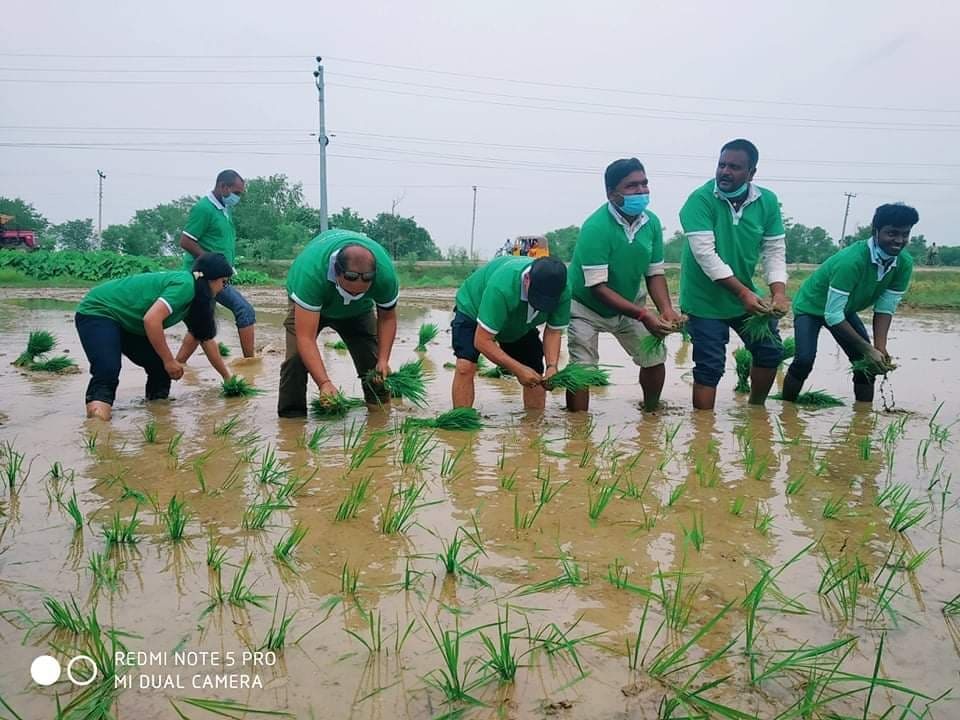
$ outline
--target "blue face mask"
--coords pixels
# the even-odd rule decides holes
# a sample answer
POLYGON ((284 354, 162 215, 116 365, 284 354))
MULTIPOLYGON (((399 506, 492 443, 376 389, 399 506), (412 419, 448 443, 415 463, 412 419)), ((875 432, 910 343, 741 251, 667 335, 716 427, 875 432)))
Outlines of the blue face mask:
POLYGON ((738 198, 746 192, 749 183, 745 182, 738 188, 732 191, 726 192, 717 187, 716 189, 718 194, 725 199, 731 199, 738 198))
POLYGON ((648 206, 650 201, 650 197, 649 193, 641 194, 627 195, 623 196, 623 202, 620 208, 626 215, 633 216, 639 216, 648 206))
POLYGON ((230 194, 222 198, 222 202, 225 207, 229 209, 234 207, 240 202, 241 196, 235 193, 230 193, 230 194))

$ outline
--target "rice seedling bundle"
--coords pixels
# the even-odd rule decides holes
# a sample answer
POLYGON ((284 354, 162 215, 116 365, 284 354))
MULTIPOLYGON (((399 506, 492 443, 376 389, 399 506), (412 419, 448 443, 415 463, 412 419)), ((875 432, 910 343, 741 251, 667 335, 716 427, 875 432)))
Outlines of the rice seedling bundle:
POLYGON ((343 393, 338 391, 335 395, 320 395, 312 400, 311 407, 314 417, 322 419, 343 417, 351 410, 365 405, 364 399, 357 397, 346 397, 343 393))
POLYGON ((404 424, 404 429, 422 427, 444 430, 461 431, 473 431, 482 429, 483 425, 479 412, 473 408, 456 408, 440 414, 433 418, 408 418, 404 424))
POLYGON ((776 341, 777 337, 774 329, 770 326, 770 322, 774 317, 773 313, 752 314, 745 320, 742 326, 742 334, 750 341, 756 343, 767 341, 776 341))
POLYGON ((372 370, 365 375, 364 382, 368 387, 384 387, 389 393, 391 397, 407 399, 418 407, 424 407, 427 403, 426 388, 422 360, 416 360, 405 363, 395 372, 390 374, 385 378, 381 378, 376 370, 372 370))
MULTIPOLYGON (((812 390, 814 391, 804 392, 799 394, 794 402, 798 405, 806 407, 815 408, 838 407, 846 404, 840 399, 822 390, 812 390)), ((783 400, 782 392, 769 396, 774 400, 783 400)))
POLYGON ((794 336, 790 336, 784 340, 782 344, 783 352, 783 360, 784 362, 794 357, 796 352, 796 341, 794 336))
POLYGON ((609 371, 596 366, 574 363, 570 363, 546 381, 546 387, 551 390, 561 388, 571 392, 577 392, 585 390, 593 386, 609 386, 609 371))
POLYGON ((660 337, 651 334, 644 337, 639 341, 638 346, 640 353, 647 355, 653 354, 659 351, 665 344, 665 337, 660 337))
POLYGON ((28 366, 30 370, 42 372, 62 373, 76 369, 77 365, 73 359, 65 355, 60 355, 41 361, 32 361, 28 366))
POLYGON ((232 351, 226 344, 222 342, 218 342, 218 348, 219 354, 223 357, 229 357, 232 351))
POLYGON ((512 373, 508 370, 499 366, 495 365, 490 367, 483 367, 482 369, 478 369, 478 376, 491 379, 497 379, 505 377, 512 376, 512 373))
POLYGON ((851 373, 862 373, 872 378, 878 375, 887 375, 898 367, 892 363, 877 363, 865 358, 861 358, 851 363, 851 373))
POLYGON ((752 365, 752 354, 746 347, 741 347, 733 352, 736 366, 737 383, 735 387, 735 392, 740 393, 750 393, 750 373, 752 365))
POLYGON ((224 397, 250 397, 260 394, 264 391, 254 387, 244 378, 240 376, 233 376, 227 380, 223 381, 221 388, 221 395, 224 397))
POLYGON ((347 346, 343 340, 337 340, 337 341, 325 343, 325 347, 335 350, 341 351, 345 351, 348 349, 347 346))
POLYGON ((48 331, 36 330, 29 333, 28 341, 26 350, 14 361, 14 365, 20 367, 27 367, 33 362, 36 357, 51 351, 56 343, 56 337, 48 331))
POLYGON ((439 327, 433 323, 426 323, 419 326, 418 343, 415 349, 416 352, 427 352, 427 345, 435 339, 439 333, 439 327))

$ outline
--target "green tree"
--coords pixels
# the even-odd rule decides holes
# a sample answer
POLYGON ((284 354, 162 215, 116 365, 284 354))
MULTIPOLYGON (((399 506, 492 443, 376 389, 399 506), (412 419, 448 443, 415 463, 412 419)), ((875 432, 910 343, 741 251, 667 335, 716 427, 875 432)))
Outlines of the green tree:
POLYGON ((819 264, 831 255, 838 249, 824 228, 818 226, 810 228, 802 224, 791 224, 786 231, 786 259, 788 263, 808 263, 819 264))
POLYGON ((363 233, 366 232, 366 221, 355 211, 348 207, 344 207, 340 212, 329 217, 329 227, 363 233))
POLYGON ((48 230, 49 236, 57 249, 88 251, 93 249, 93 241, 94 235, 92 218, 71 220, 53 226, 48 230))
POLYGON ((574 247, 578 238, 580 229, 579 226, 572 225, 550 231, 545 234, 549 244, 550 255, 556 257, 565 262, 571 261, 573 256, 574 247))
POLYGON ((845 236, 841 245, 842 247, 846 247, 856 242, 869 239, 872 235, 872 225, 867 225, 865 226, 859 226, 854 234, 845 236))
POLYGON ((414 218, 406 218, 387 213, 381 213, 372 221, 367 223, 366 233, 373 239, 380 243, 394 259, 405 258, 414 258, 418 260, 434 260, 443 258, 440 252, 434 243, 428 231, 417 224, 414 218))
POLYGON ((261 260, 292 257, 314 236, 319 225, 319 217, 317 211, 305 205, 302 184, 290 182, 285 175, 279 174, 266 177, 256 177, 247 181, 243 199, 232 211, 232 218, 236 227, 238 239, 238 253, 261 260))
POLYGON ((926 264, 927 249, 925 236, 921 234, 916 236, 911 237, 908 245, 906 249, 911 255, 916 265, 926 264))
POLYGON ((686 242, 686 236, 682 231, 676 230, 670 238, 664 244, 664 262, 675 263, 680 263, 683 247, 686 242))
POLYGON ((15 229, 40 231, 46 229, 50 222, 35 209, 33 205, 18 198, 12 198, 0 197, 0 214, 10 215, 15 218, 10 222, 10 226, 15 229))

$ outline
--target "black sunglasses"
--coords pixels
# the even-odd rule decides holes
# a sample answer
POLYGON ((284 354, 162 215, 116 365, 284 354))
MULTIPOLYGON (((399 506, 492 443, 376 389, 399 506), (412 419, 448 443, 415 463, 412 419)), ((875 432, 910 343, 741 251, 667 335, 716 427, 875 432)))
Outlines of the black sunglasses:
POLYGON ((342 277, 348 281, 353 282, 360 280, 367 282, 373 281, 376 275, 376 271, 364 272, 360 272, 345 270, 341 272, 342 277))

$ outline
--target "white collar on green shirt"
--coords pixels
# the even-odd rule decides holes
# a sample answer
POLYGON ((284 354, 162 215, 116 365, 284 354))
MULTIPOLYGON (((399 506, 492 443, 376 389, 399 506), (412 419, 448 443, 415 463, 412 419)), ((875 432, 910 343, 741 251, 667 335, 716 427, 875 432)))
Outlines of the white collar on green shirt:
POLYGON ((612 203, 608 201, 607 206, 610 213, 618 223, 622 227, 629 242, 633 242, 637 232, 650 220, 644 211, 632 223, 628 223, 612 203))
POLYGON ((528 293, 524 282, 530 271, 530 267, 529 266, 523 270, 521 274, 520 293, 520 298, 523 302, 528 303, 527 323, 530 323, 539 312, 529 304, 528 297, 528 293))
POLYGON ((733 218, 733 224, 737 225, 742 215, 743 210, 750 204, 761 197, 761 193, 752 182, 748 183, 747 197, 745 201, 738 210, 734 208, 733 204, 726 198, 719 194, 719 190, 715 180, 713 190, 715 197, 725 201, 730 208, 733 218))
POLYGON ((220 210, 223 214, 229 216, 229 212, 225 206, 221 202, 214 194, 211 190, 207 196, 216 209, 220 210))
POLYGON ((362 293, 355 295, 348 293, 345 289, 341 287, 337 281, 335 266, 336 259, 338 255, 338 250, 331 254, 328 267, 327 279, 332 282, 343 300, 345 305, 349 305, 351 302, 362 299, 366 293, 362 293))
POLYGON ((877 267, 877 280, 882 280, 885 275, 898 265, 898 256, 894 256, 891 262, 885 263, 883 259, 879 254, 879 250, 873 237, 867 239, 867 243, 870 253, 871 260, 877 267))

